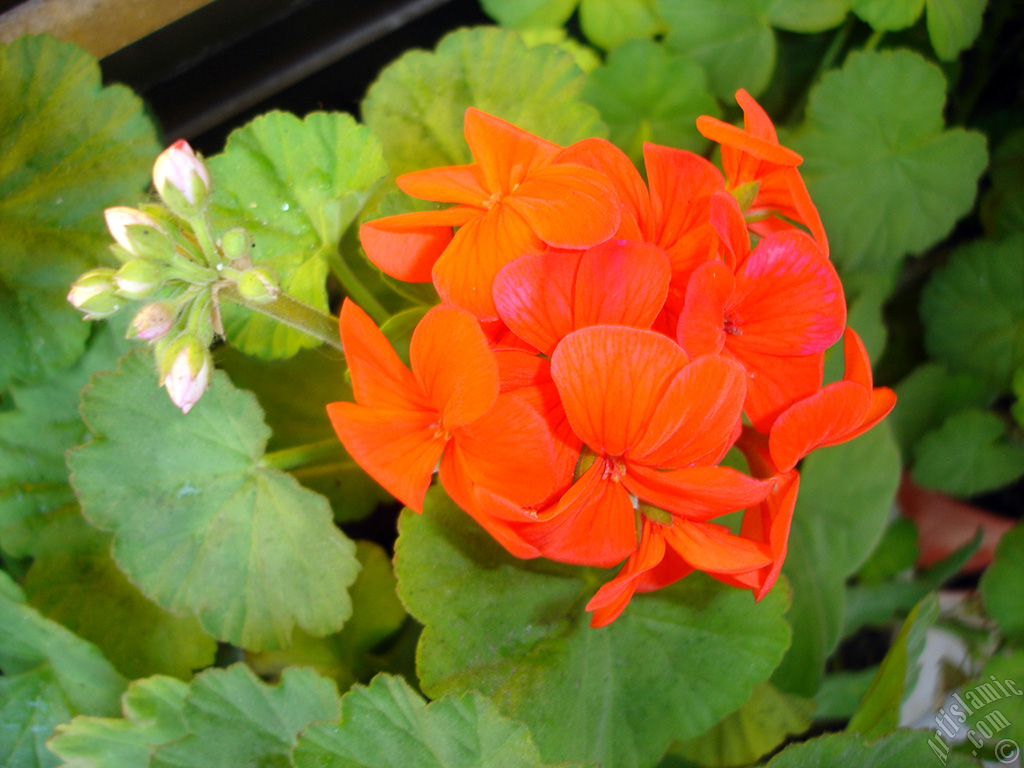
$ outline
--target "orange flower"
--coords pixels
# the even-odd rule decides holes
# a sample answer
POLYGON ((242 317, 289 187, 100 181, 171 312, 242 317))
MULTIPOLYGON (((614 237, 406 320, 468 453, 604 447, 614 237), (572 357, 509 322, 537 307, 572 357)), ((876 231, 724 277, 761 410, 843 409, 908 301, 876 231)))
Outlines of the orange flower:
POLYGON ((748 376, 745 412, 756 428, 766 432, 777 415, 792 403, 817 391, 821 381, 824 350, 838 340, 847 319, 842 285, 834 268, 810 237, 795 228, 765 237, 749 256, 745 251, 745 235, 733 241, 739 263, 734 271, 720 261, 708 261, 695 270, 688 284, 683 309, 678 319, 677 336, 680 344, 689 355, 724 354, 742 363, 748 376))
POLYGON ((792 228, 791 220, 806 226, 827 257, 828 251, 827 239, 817 210, 796 167, 802 163, 800 155, 780 145, 771 120, 761 107, 746 91, 741 89, 735 94, 744 114, 744 130, 709 116, 698 116, 696 123, 698 130, 707 138, 721 144, 722 163, 730 192, 746 203, 744 210, 751 230, 762 236, 792 228))
POLYGON ((896 394, 887 387, 874 388, 870 362, 865 348, 856 332, 848 327, 843 335, 845 368, 843 380, 828 385, 815 394, 794 404, 781 414, 772 426, 769 436, 769 448, 772 461, 782 472, 791 469, 802 458, 816 448, 836 445, 854 438, 870 429, 889 413, 895 404, 896 394))
POLYGON ((451 209, 387 217, 365 223, 360 230, 362 244, 370 260, 388 274, 406 281, 433 281, 443 301, 461 306, 482 319, 497 318, 490 287, 500 268, 520 254, 540 252, 547 245, 563 248, 586 248, 610 238, 619 227, 619 205, 610 181, 595 171, 561 159, 561 147, 472 108, 465 115, 465 138, 476 163, 407 173, 396 180, 406 193, 421 199, 458 204, 451 209))
POLYGON ((637 551, 638 526, 643 517, 654 521, 670 546, 695 567, 703 568, 713 562, 719 568, 743 570, 766 564, 770 559, 760 547, 740 539, 708 520, 762 500, 771 485, 716 465, 734 441, 738 428, 744 388, 742 370, 733 362, 713 355, 691 362, 670 338, 653 332, 617 326, 594 326, 570 333, 558 346, 552 356, 551 373, 573 431, 588 448, 579 459, 576 481, 555 504, 538 513, 538 522, 523 529, 523 536, 545 556, 555 560, 608 567, 637 551))
POLYGON ((554 482, 551 438, 543 421, 526 402, 512 396, 499 396, 498 365, 474 316, 457 307, 441 306, 431 309, 416 327, 410 345, 411 370, 406 368, 372 320, 350 300, 344 301, 340 321, 341 335, 357 403, 339 402, 327 405, 328 414, 342 443, 357 462, 390 493, 415 511, 421 511, 424 497, 435 469, 439 466, 442 485, 450 478, 458 485, 466 478, 522 505, 539 502, 550 494, 554 482))

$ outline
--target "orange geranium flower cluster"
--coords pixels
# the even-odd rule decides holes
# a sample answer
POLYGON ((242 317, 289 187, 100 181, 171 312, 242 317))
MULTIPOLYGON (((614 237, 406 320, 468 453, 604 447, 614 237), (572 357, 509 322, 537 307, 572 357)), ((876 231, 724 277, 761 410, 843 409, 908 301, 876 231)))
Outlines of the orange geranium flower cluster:
POLYGON ((435 471, 448 494, 513 555, 622 569, 589 600, 593 626, 608 624, 622 612, 634 593, 658 589, 696 570, 764 597, 782 568, 799 481, 797 463, 812 450, 848 440, 876 424, 895 404, 892 390, 873 387, 869 358, 855 332, 847 327, 842 285, 830 260, 822 225, 797 169, 802 158, 779 144, 767 114, 742 90, 745 129, 701 117, 697 128, 721 145, 724 172, 694 153, 655 145, 645 146, 646 183, 624 154, 605 140, 591 139, 563 148, 471 108, 465 115, 465 135, 475 163, 404 174, 397 184, 414 197, 456 204, 445 210, 391 216, 363 224, 360 237, 369 259, 386 273, 402 280, 433 282, 443 303, 428 311, 411 336, 408 368, 366 314, 346 299, 339 321, 356 400, 328 406, 334 428, 351 455, 400 501, 419 512, 435 471), (822 387, 824 353, 842 337, 846 376, 822 387), (749 474, 719 464, 734 445, 746 455, 749 474), (744 509, 738 533, 715 520, 744 509))

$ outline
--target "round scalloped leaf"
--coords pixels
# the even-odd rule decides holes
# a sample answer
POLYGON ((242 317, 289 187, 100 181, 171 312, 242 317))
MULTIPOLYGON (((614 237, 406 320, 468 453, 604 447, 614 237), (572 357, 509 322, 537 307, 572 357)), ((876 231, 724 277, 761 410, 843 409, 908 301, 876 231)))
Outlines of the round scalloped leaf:
POLYGON ((920 16, 924 8, 925 0, 853 0, 852 9, 857 16, 870 25, 873 29, 881 31, 891 31, 903 29, 912 25, 920 16))
POLYGON ((898 730, 867 745, 858 734, 845 732, 825 735, 788 747, 767 764, 767 768, 934 768, 937 764, 950 768, 971 768, 977 765, 974 761, 949 751, 949 747, 932 731, 898 730))
POLYGON ((946 61, 954 61, 961 51, 971 46, 981 31, 983 14, 988 0, 926 0, 927 12, 927 28, 932 45, 939 59, 946 61))
POLYGON ((988 235, 1004 235, 1016 232, 1024 232, 1024 128, 1018 128, 1008 134, 994 151, 989 171, 991 183, 991 187, 982 199, 980 210, 981 221, 988 235))
POLYGON ((14 379, 35 380, 74 362, 82 353, 90 328, 65 299, 70 283, 102 257, 110 241, 103 219, 104 207, 134 202, 148 183, 150 163, 159 150, 154 126, 145 113, 141 100, 121 85, 102 87, 99 63, 81 48, 48 36, 24 36, 7 45, 0 44, 0 317, 0 391, 14 379))
POLYGON ((786 590, 780 588, 755 605, 750 594, 695 575, 656 593, 638 596, 612 625, 591 629, 584 605, 610 573, 560 565, 545 560, 521 561, 510 556, 437 488, 428 493, 423 516, 404 511, 395 555, 400 595, 412 615, 426 624, 417 651, 417 665, 423 689, 433 697, 475 690, 491 698, 507 716, 525 722, 546 761, 582 759, 625 768, 654 765, 672 739, 696 736, 742 704, 776 666, 790 638, 783 616, 787 601, 786 590))
POLYGON ((353 544, 334 526, 326 499, 302 487, 289 475, 262 465, 261 460, 269 432, 253 395, 234 389, 225 373, 214 372, 209 392, 184 416, 157 386, 149 356, 139 352, 123 359, 116 373, 98 374, 83 394, 82 413, 94 439, 69 455, 73 484, 89 522, 114 534, 114 557, 122 571, 151 599, 173 613, 192 613, 214 637, 254 650, 286 646, 295 625, 317 636, 338 630, 351 613, 347 589, 359 571, 353 544))
POLYGON ((291 668, 284 671, 277 685, 264 684, 245 664, 236 664, 226 669, 209 670, 198 675, 191 685, 181 714, 190 733, 183 738, 159 747, 150 762, 151 768, 205 768, 209 766, 261 766, 267 768, 285 768, 291 765, 289 756, 301 730, 313 722, 334 721, 339 717, 338 695, 334 684, 309 669, 291 668))
POLYGON ((769 11, 769 18, 772 26, 789 31, 804 33, 815 33, 834 28, 843 22, 850 9, 851 0, 774 0, 769 11))
MULTIPOLYGON (((328 308, 326 281, 330 259, 336 257, 343 233, 353 223, 379 181, 388 173, 377 137, 347 114, 317 112, 300 119, 287 112, 272 112, 259 117, 230 135, 223 153, 209 160, 213 181, 213 217, 218 234, 234 227, 245 227, 254 239, 253 262, 269 269, 279 278, 284 292, 325 312, 328 308)), ((318 346, 319 341, 263 315, 233 306, 224 306, 224 321, 229 341, 244 352, 265 357, 289 357, 303 348, 318 346)))
POLYGON ((669 54, 662 45, 646 40, 629 42, 610 52, 606 64, 589 73, 582 96, 600 111, 602 118, 609 126, 611 140, 626 152, 635 163, 642 163, 643 142, 648 142, 701 152, 707 148, 708 142, 695 130, 696 117, 704 114, 720 116, 719 104, 708 92, 705 73, 699 65, 687 57, 669 54))
POLYGON ((580 0, 481 0, 481 5, 486 13, 504 27, 519 29, 529 29, 549 27, 560 27, 569 19, 580 0))
POLYGON ((112 715, 118 711, 118 698, 127 684, 94 646, 25 604, 24 595, 6 573, 0 571, 0 669, 4 670, 0 678, 0 765, 33 767, 53 765, 44 743, 57 724, 67 721, 75 714, 112 715))
POLYGON ((1024 272, 1024 235, 1019 234, 999 241, 981 240, 958 249, 946 265, 932 274, 922 294, 920 312, 925 328, 925 344, 932 358, 945 362, 951 370, 971 372, 999 390, 1011 389, 1013 372, 1024 363, 1024 292, 1021 288, 1020 277, 1024 272))
POLYGON ((47 747, 68 764, 85 768, 149 768, 151 756, 158 746, 180 739, 189 733, 182 714, 189 686, 180 680, 162 676, 156 676, 132 682, 121 699, 123 718, 77 717, 69 723, 58 726, 53 737, 47 743, 47 747))
POLYGON ((595 109, 579 100, 585 77, 570 54, 546 44, 528 49, 517 32, 490 27, 456 30, 442 39, 434 52, 411 50, 384 69, 368 92, 361 109, 365 122, 382 141, 387 160, 395 174, 428 167, 467 163, 473 161, 463 135, 464 112, 472 106, 562 146, 590 136, 607 135, 595 109))
POLYGON ((801 170, 828 232, 833 258, 845 268, 885 271, 899 264, 905 254, 918 254, 947 236, 957 220, 971 209, 977 190, 977 181, 988 163, 983 135, 958 128, 943 130, 946 83, 939 68, 909 50, 852 53, 842 68, 827 73, 810 93, 806 123, 793 138, 791 147, 805 157, 801 170))
POLYGON ((743 88, 756 97, 768 85, 776 61, 776 38, 768 20, 773 0, 689 0, 685 2, 658 0, 657 7, 668 28, 665 43, 671 51, 689 55, 705 68, 714 94, 728 103, 732 103, 736 90, 743 88))
POLYGON ((610 51, 630 40, 649 39, 663 30, 663 24, 655 9, 655 0, 581 0, 579 14, 582 31, 589 41, 603 49, 610 51))
POLYGON ((1024 559, 1024 525, 1019 524, 1004 535, 997 546, 993 562, 986 570, 980 582, 980 590, 985 607, 990 616, 995 619, 1004 634, 1018 642, 1024 642, 1024 605, 1021 600, 1021 596, 1024 592, 1024 570, 1020 567, 1024 559))
POLYGON ((73 554, 53 553, 36 558, 26 576, 23 587, 31 604, 49 618, 62 624, 83 638, 95 643, 118 669, 131 680, 159 673, 188 680, 194 670, 212 665, 217 643, 202 631, 195 618, 174 616, 143 596, 125 577, 112 561, 108 547, 98 552, 73 554))
POLYGON ((459 697, 446 697, 428 704, 402 678, 381 674, 367 686, 357 686, 341 699, 341 722, 337 724, 313 724, 302 733, 292 758, 296 768, 353 768, 357 766, 392 766, 404 768, 543 768, 539 754, 525 726, 507 719, 486 698, 472 693, 459 697))

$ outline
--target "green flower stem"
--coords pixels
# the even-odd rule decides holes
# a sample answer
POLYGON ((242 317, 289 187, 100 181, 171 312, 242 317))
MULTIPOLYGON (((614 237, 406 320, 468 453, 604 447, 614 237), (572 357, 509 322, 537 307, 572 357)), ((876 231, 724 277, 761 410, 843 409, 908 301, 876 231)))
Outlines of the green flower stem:
POLYGON ((263 302, 253 301, 242 296, 235 285, 227 283, 220 290, 218 295, 254 311, 275 319, 295 329, 305 333, 338 350, 343 351, 340 340, 338 326, 338 319, 283 293, 279 294, 272 300, 263 302))
POLYGON ((276 451, 265 454, 262 460, 263 465, 284 471, 289 471, 317 464, 321 464, 329 460, 335 460, 346 455, 343 447, 338 439, 333 438, 325 440, 276 451))
POLYGON ((863 51, 873 51, 877 49, 882 39, 886 33, 886 30, 874 30, 866 42, 863 51))
POLYGON ((388 312, 372 293, 362 283, 337 251, 333 249, 328 252, 328 262, 333 273, 344 289, 347 295, 369 314, 378 325, 382 325, 390 316, 388 312))
POLYGON ((206 222, 205 218, 201 215, 189 219, 188 222, 196 236, 197 240, 208 265, 214 265, 220 262, 220 256, 206 222))

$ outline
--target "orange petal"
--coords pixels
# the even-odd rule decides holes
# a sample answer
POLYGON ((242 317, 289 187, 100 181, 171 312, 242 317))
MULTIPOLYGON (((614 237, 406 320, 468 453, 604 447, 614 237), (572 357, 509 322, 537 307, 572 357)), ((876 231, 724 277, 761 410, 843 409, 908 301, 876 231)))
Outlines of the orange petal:
POLYGON ((846 329, 843 335, 844 373, 843 380, 858 384, 868 390, 873 389, 873 377, 870 360, 862 341, 856 331, 851 327, 846 329))
POLYGON ((659 408, 662 396, 675 375, 688 361, 684 353, 671 339, 654 332, 616 326, 596 326, 576 331, 565 338, 553 352, 551 372, 574 432, 595 451, 611 456, 620 456, 643 439, 653 414, 659 408))
POLYGON ((560 163, 540 169, 533 173, 506 197, 502 204, 511 207, 527 220, 535 233, 549 245, 562 248, 586 248, 602 242, 613 236, 619 228, 621 213, 619 201, 610 181, 600 173, 583 166, 560 163))
POLYGON ((710 220, 719 238, 724 260, 733 269, 744 261, 750 253, 750 237, 745 219, 738 202, 732 194, 719 190, 712 195, 710 201, 710 220))
POLYGON ((721 262, 709 261, 694 270, 687 285, 684 304, 677 323, 676 333, 679 344, 691 357, 718 354, 723 348, 727 340, 726 325, 726 315, 735 291, 735 279, 732 271, 721 262))
POLYGON ((640 579, 649 571, 659 565, 667 552, 660 526, 645 519, 638 548, 629 558, 621 570, 613 579, 602 586, 586 605, 585 610, 594 612, 591 621, 591 627, 605 626, 613 621, 621 614, 633 595, 640 579))
POLYGON ((544 245, 521 216, 506 206, 499 205, 460 228, 448 247, 434 265, 432 274, 434 282, 442 301, 463 307, 482 320, 491 320, 499 318, 492 296, 493 281, 503 266, 522 254, 537 253, 544 250, 544 245))
POLYGON ((781 471, 788 471, 802 458, 817 447, 841 441, 863 423, 871 406, 871 393, 859 384, 844 381, 831 384, 815 394, 796 403, 781 414, 772 425, 769 440, 769 447, 773 461, 781 471))
POLYGON ((461 206, 443 211, 416 212, 380 218, 364 223, 360 228, 360 239, 363 248, 371 262, 385 273, 397 279, 408 282, 430 282, 433 265, 452 241, 452 226, 461 226, 480 214, 461 206))
POLYGON ((666 543, 694 568, 705 572, 734 573, 753 570, 769 563, 772 559, 764 546, 733 534, 724 526, 703 522, 693 522, 677 519, 665 532, 666 543))
POLYGON ((599 458, 563 496, 556 506, 544 513, 543 519, 524 530, 524 537, 541 551, 545 557, 562 562, 608 567, 615 565, 636 549, 637 539, 634 510, 627 492, 620 483, 605 477, 605 463, 599 458))
POLYGON ((573 326, 577 329, 594 325, 619 325, 648 329, 660 312, 667 298, 671 269, 668 257, 662 249, 652 244, 616 240, 612 240, 585 251, 580 261, 575 283, 574 318, 573 326))
MULTIPOLYGON (((773 140, 756 136, 735 126, 709 116, 699 116, 696 121, 697 130, 705 137, 724 146, 728 146, 759 160, 780 166, 796 166, 802 164, 802 157, 797 153, 780 145, 773 140)), ((730 173, 730 181, 735 183, 735 181, 730 173)))
POLYGON ((631 493, 640 499, 689 520, 704 521, 745 508, 762 501, 774 486, 774 480, 756 480, 728 467, 690 467, 676 470, 660 471, 630 463, 623 483, 631 493))
POLYGON ((745 511, 741 532, 742 537, 767 544, 773 559, 772 563, 760 569, 753 585, 755 599, 760 600, 769 592, 776 581, 784 563, 788 546, 788 538, 799 487, 799 474, 795 471, 791 471, 775 478, 775 488, 762 503, 745 511))
POLYGON ((703 157, 687 151, 650 144, 644 144, 644 155, 649 184, 652 214, 645 239, 671 251, 677 243, 686 238, 698 227, 707 225, 710 196, 716 191, 724 189, 724 181, 718 169, 703 157))
POLYGON ((636 168, 623 151, 605 139, 591 138, 576 143, 565 149, 557 156, 556 161, 584 166, 594 169, 609 179, 621 204, 622 218, 616 237, 637 240, 644 239, 647 224, 651 215, 650 199, 646 185, 636 168))
POLYGON ((462 203, 477 208, 483 208, 493 192, 484 188, 482 172, 477 164, 431 168, 404 174, 395 179, 398 187, 411 196, 421 199, 442 202, 462 203))
POLYGON ((467 144, 482 173, 484 187, 492 192, 508 193, 526 178, 549 163, 561 148, 557 145, 527 132, 505 121, 471 107, 466 111, 464 121, 464 133, 467 144))
POLYGON ((761 354, 742 347, 731 348, 727 343, 726 351, 743 365, 747 373, 747 395, 744 405, 744 410, 749 420, 757 430, 767 433, 777 416, 794 403, 817 392, 821 384, 823 373, 824 352, 800 357, 782 357, 761 354))
POLYGON ((503 267, 496 277, 493 288, 494 300, 499 316, 514 333, 546 355, 550 356, 558 342, 574 329, 573 316, 573 290, 582 254, 578 252, 549 252, 541 254, 530 254, 518 257, 503 267))
POLYGON ((346 449, 365 471, 398 500, 418 512, 422 511, 423 499, 445 447, 445 440, 435 437, 435 429, 432 423, 436 416, 430 413, 374 410, 353 403, 340 402, 327 405, 328 415, 339 438, 346 449))
POLYGON ((348 298, 343 303, 339 321, 340 333, 351 378, 355 399, 362 405, 372 408, 385 410, 430 412, 436 421, 436 412, 413 375, 404 365, 383 334, 364 311, 348 298))
POLYGON ((794 229, 764 238, 738 269, 736 275, 736 297, 728 311, 736 333, 727 338, 726 343, 735 355, 740 348, 767 355, 802 356, 823 351, 838 340, 846 323, 846 306, 842 285, 834 267, 808 235, 794 229))
POLYGON ((468 312, 457 307, 443 305, 432 308, 420 321, 413 333, 410 345, 410 359, 413 373, 422 390, 440 415, 440 428, 449 431, 473 422, 493 407, 499 391, 498 364, 475 317, 468 312))

